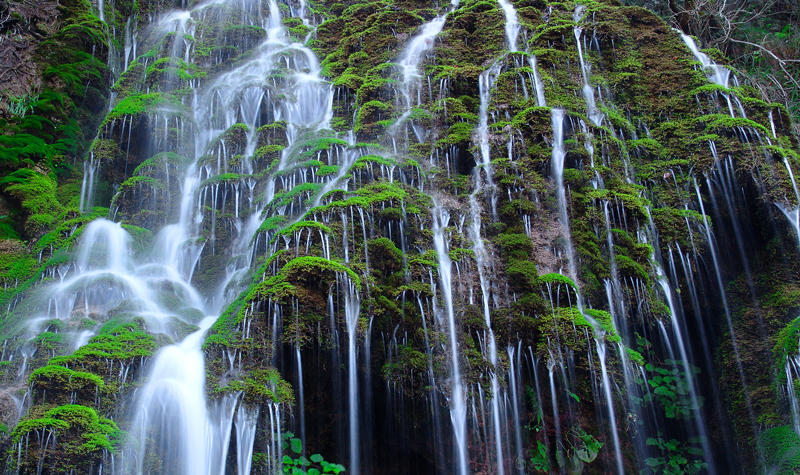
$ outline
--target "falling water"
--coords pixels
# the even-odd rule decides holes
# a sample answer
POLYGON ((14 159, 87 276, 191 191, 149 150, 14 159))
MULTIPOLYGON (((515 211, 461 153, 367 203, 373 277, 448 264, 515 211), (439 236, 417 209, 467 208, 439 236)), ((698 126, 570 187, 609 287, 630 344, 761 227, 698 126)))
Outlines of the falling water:
POLYGON ((609 414, 609 421, 614 449, 617 472, 621 475, 625 473, 623 465, 623 461, 617 425, 613 399, 613 394, 606 364, 606 357, 607 349, 606 342, 600 338, 595 338, 596 346, 599 360, 601 367, 602 382, 606 401, 607 410, 609 414))
POLYGON ((784 157, 783 162, 791 181, 797 205, 793 208, 786 204, 780 203, 776 203, 776 205, 786 217, 789 221, 793 229, 798 240, 798 244, 800 245, 800 192, 792 169, 787 157, 784 157))
POLYGON ((453 304, 452 285, 452 263, 450 259, 444 234, 450 218, 448 213, 438 202, 434 200, 433 217, 434 244, 437 255, 439 275, 445 307, 447 329, 449 337, 451 374, 450 414, 454 432, 458 474, 463 475, 468 474, 468 462, 466 417, 467 409, 465 404, 459 358, 457 331, 453 304))
POLYGON ((544 92, 544 85, 539 74, 538 68, 537 59, 534 55, 529 55, 529 62, 533 73, 535 90, 536 94, 536 102, 537 106, 542 107, 546 107, 547 105, 544 92))
POLYGON ((405 47, 399 58, 397 65, 401 74, 401 86, 399 90, 402 99, 400 103, 403 113, 392 126, 390 131, 394 136, 411 114, 412 108, 422 102, 420 82, 422 78, 418 68, 426 55, 435 45, 435 40, 443 28, 448 14, 458 6, 460 0, 451 0, 451 8, 446 12, 437 16, 423 25, 418 34, 413 37, 405 47))
MULTIPOLYGON (((568 270, 569 276, 574 282, 578 283, 576 258, 571 238, 570 226, 567 206, 566 193, 563 181, 564 161, 566 154, 564 146, 564 128, 565 110, 554 108, 551 113, 553 136, 552 162, 551 166, 554 179, 556 183, 556 194, 559 213, 568 261, 568 270)), ((601 366, 601 374, 609 419, 610 428, 615 454, 615 461, 618 473, 624 473, 622 455, 613 403, 613 395, 606 363, 606 356, 607 350, 604 331, 599 323, 583 310, 582 295, 578 292, 576 305, 583 316, 594 328, 597 351, 601 366)))
MULTIPOLYGON (((694 38, 684 33, 680 32, 681 37, 696 59, 701 65, 709 81, 726 89, 730 88, 731 82, 733 80, 734 85, 738 85, 736 77, 732 75, 732 71, 727 67, 717 64, 706 54, 699 50, 694 38)), ((746 117, 743 106, 739 98, 734 95, 727 92, 722 92, 723 96, 726 100, 731 117, 735 117, 733 102, 735 102, 738 109, 742 117, 746 117)))
POLYGON ((490 192, 490 198, 492 217, 496 220, 497 213, 496 209, 497 205, 497 198, 496 187, 494 183, 489 138, 488 113, 491 91, 500 69, 500 64, 497 63, 479 75, 479 81, 480 101, 478 126, 476 130, 477 140, 480 151, 481 163, 485 178, 485 183, 481 177, 480 170, 476 168, 475 191, 477 192, 485 187, 490 192))
POLYGON ((709 466, 710 473, 716 473, 713 462, 710 457, 712 454, 706 428, 706 425, 700 410, 700 401, 696 390, 694 374, 691 369, 689 361, 690 361, 684 339, 682 327, 678 319, 678 314, 673 300, 672 289, 660 265, 654 261, 654 266, 658 280, 659 285, 663 291, 670 313, 671 324, 675 335, 680 356, 680 362, 689 391, 692 412, 693 412, 695 425, 699 436, 701 445, 703 446, 704 456, 709 466))
POLYGON ((350 450, 350 473, 359 474, 359 452, 358 395, 357 349, 356 344, 358 332, 358 322, 360 302, 354 283, 348 279, 346 285, 346 289, 344 293, 344 304, 348 337, 348 386, 350 450))
POLYGON ((563 181, 564 163, 566 152, 564 146, 564 125, 565 113, 564 109, 552 108, 551 113, 553 136, 552 162, 551 166, 556 188, 556 193, 559 216, 563 232, 568 262, 568 268, 569 276, 574 282, 578 282, 577 275, 577 269, 575 259, 575 254, 571 238, 570 225, 567 208, 566 192, 563 181))
POLYGON ((587 115, 594 124, 599 126, 603 118, 603 114, 596 105, 595 92, 590 83, 590 78, 591 68, 584 58, 582 39, 583 28, 578 24, 583 20, 586 9, 585 5, 577 5, 574 12, 573 19, 575 23, 573 30, 576 41, 583 81, 583 86, 582 90, 587 109, 587 115))
POLYGON ((503 10, 506 22, 505 27, 506 36, 508 44, 509 51, 513 52, 517 52, 517 38, 519 33, 520 27, 517 14, 512 4, 509 0, 497 0, 503 10))
POLYGON ((694 39, 685 33, 681 33, 681 38, 695 57, 701 64, 710 81, 722 87, 728 88, 731 76, 731 71, 729 68, 719 65, 712 61, 708 55, 700 51, 694 39))
POLYGON ((797 381, 800 380, 800 350, 796 355, 787 355, 785 366, 786 385, 787 395, 789 400, 791 413, 792 417, 793 427, 796 433, 800 436, 800 404, 795 389, 797 381))
MULTIPOLYGON (((154 361, 148 381, 138 393, 131 438, 119 471, 123 473, 143 473, 144 459, 151 452, 158 454, 165 466, 184 473, 209 474, 223 471, 236 401, 223 397, 223 402, 231 400, 229 409, 210 408, 205 399, 205 374, 202 348, 203 336, 216 317, 208 317, 199 322, 199 329, 179 344, 163 348, 154 361), (196 452, 205 453, 207 457, 196 457, 196 452)), ((194 95, 195 122, 199 127, 194 143, 195 157, 201 157, 214 137, 235 123, 239 117, 239 107, 227 107, 221 123, 214 111, 217 103, 232 105, 245 98, 252 97, 253 103, 241 102, 242 115, 251 131, 257 129, 258 110, 248 112, 248 107, 260 107, 264 78, 279 65, 278 59, 289 55, 299 70, 288 79, 294 82, 296 102, 275 103, 276 120, 286 120, 290 137, 296 128, 311 126, 325 128, 330 120, 332 99, 330 87, 320 79, 318 61, 304 45, 290 43, 281 23, 278 4, 273 0, 269 4, 266 40, 256 48, 256 54, 229 72, 222 74, 194 95)), ((203 247, 194 243, 203 219, 202 208, 196 205, 201 183, 200 174, 208 171, 194 164, 187 170, 183 185, 178 222, 165 227, 156 238, 156 262, 164 263, 167 274, 190 280, 203 247)), ((259 223, 260 208, 256 208, 253 216, 241 216, 240 235, 234 242, 230 263, 216 295, 208 297, 208 303, 195 301, 204 315, 217 315, 236 293, 237 279, 250 265, 248 249, 250 239, 259 223)), ((236 414, 239 473, 249 473, 256 412, 241 406, 236 414)), ((191 11, 179 12, 173 17, 187 18, 208 5, 201 5, 191 11)), ((188 20, 169 23, 180 29, 184 29, 188 20)), ((248 147, 252 153, 255 136, 251 133, 248 138, 248 147)), ((357 438, 357 427, 353 427, 351 441, 357 438)), ((246 161, 242 166, 247 170, 251 167, 246 161)), ((192 285, 184 284, 191 294, 192 285)))
POLYGON ((492 171, 488 133, 488 107, 491 89, 499 69, 499 64, 495 64, 488 70, 482 73, 479 78, 480 97, 479 120, 477 135, 478 144, 481 152, 481 167, 475 167, 473 174, 473 183, 474 189, 469 198, 471 215, 470 237, 473 242, 473 247, 482 295, 482 309, 488 333, 487 338, 489 349, 489 360, 493 367, 491 378, 492 392, 491 409, 495 443, 496 459, 496 471, 503 475, 504 469, 500 407, 500 387, 498 379, 497 356, 497 347, 494 333, 491 322, 490 299, 490 282, 487 274, 491 271, 489 264, 489 256, 484 244, 481 229, 482 218, 481 207, 478 201, 478 194, 487 189, 489 190, 493 216, 496 216, 496 192, 492 177, 492 171))

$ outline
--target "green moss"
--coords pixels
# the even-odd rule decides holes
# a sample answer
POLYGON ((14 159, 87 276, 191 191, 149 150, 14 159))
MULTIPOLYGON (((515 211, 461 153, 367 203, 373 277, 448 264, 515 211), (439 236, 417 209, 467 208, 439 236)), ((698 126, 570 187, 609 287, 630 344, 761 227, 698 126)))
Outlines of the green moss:
POLYGON ((331 229, 327 226, 321 223, 314 221, 299 221, 287 227, 276 233, 273 239, 277 239, 279 236, 290 235, 303 230, 318 230, 328 234, 332 233, 331 229))
POLYGON ((776 358, 776 368, 782 368, 785 364, 786 360, 789 356, 793 356, 800 353, 800 317, 793 320, 788 324, 778 333, 777 340, 773 348, 773 353, 776 358))
POLYGON ((81 371, 75 371, 65 367, 56 365, 46 365, 33 371, 29 377, 29 383, 36 387, 52 388, 62 391, 74 391, 83 390, 89 387, 95 387, 100 390, 106 385, 102 378, 92 373, 81 371))
POLYGON ((258 230, 258 233, 273 231, 281 228, 282 226, 287 220, 286 216, 280 215, 274 215, 266 219, 261 225, 258 230))
POLYGON ((310 256, 301 256, 293 259, 284 265, 281 269, 279 273, 264 282, 260 285, 258 290, 264 292, 271 292, 273 287, 286 283, 291 279, 293 275, 301 274, 312 275, 318 275, 322 272, 327 271, 346 274, 357 288, 361 288, 361 280, 353 270, 341 263, 320 257, 310 256))
POLYGON ((573 280, 568 277, 561 274, 555 273, 549 273, 538 277, 539 284, 548 284, 565 285, 577 291, 577 287, 573 280))
POLYGON ((767 472, 779 474, 788 474, 797 473, 800 468, 800 436, 797 435, 792 427, 787 425, 768 429, 760 434, 760 440, 763 451, 767 472))
POLYGON ((246 401, 256 404, 262 404, 266 401, 271 401, 280 404, 285 404, 291 407, 294 403, 294 394, 291 385, 283 379, 277 369, 271 368, 266 369, 257 369, 250 372, 238 380, 232 381, 226 386, 218 389, 219 392, 240 391, 242 392, 246 401))
POLYGON ((205 77, 207 73, 200 71, 197 65, 190 64, 181 58, 171 57, 164 57, 158 59, 150 64, 147 68, 145 72, 147 79, 151 82, 159 80, 165 75, 173 75, 184 81, 189 81, 193 79, 205 77))
POLYGON ((77 350, 68 358, 72 362, 87 362, 92 359, 113 359, 130 363, 133 359, 151 356, 156 348, 155 338, 143 330, 143 325, 140 321, 122 324, 111 322, 103 327, 98 335, 91 338, 88 343, 77 350))
POLYGON ((770 134, 766 127, 753 121, 752 120, 740 117, 731 117, 730 115, 722 114, 711 114, 698 117, 694 120, 700 123, 704 123, 707 131, 714 132, 724 129, 733 129, 739 127, 751 128, 757 130, 765 135, 770 134))
POLYGON ((113 108, 106 117, 105 122, 112 121, 127 116, 137 116, 148 112, 157 108, 165 107, 181 111, 183 106, 178 100, 171 96, 163 93, 154 92, 145 94, 135 94, 124 97, 113 108))
POLYGON ((626 346, 625 351, 627 354, 629 359, 640 366, 645 364, 645 360, 641 353, 637 351, 627 347, 626 346))
POLYGON ((449 258, 450 256, 451 261, 458 262, 468 258, 473 259, 475 258, 475 254, 472 249, 458 248, 452 248, 449 253, 449 258))
MULTIPOLYGON (((78 472, 87 473, 90 467, 97 466, 108 454, 117 452, 121 446, 123 434, 112 420, 99 416, 94 409, 81 405, 69 404, 47 410, 42 417, 27 419, 20 422, 11 434, 12 443, 16 444, 30 433, 44 431, 52 433, 55 437, 52 443, 37 450, 32 447, 19 459, 21 464, 18 469, 35 471, 37 464, 43 463, 47 466, 55 467, 66 472, 78 472)), ((41 443, 41 439, 34 436, 25 438, 32 445, 41 443)), ((16 448, 9 449, 10 460, 17 462, 16 448)))

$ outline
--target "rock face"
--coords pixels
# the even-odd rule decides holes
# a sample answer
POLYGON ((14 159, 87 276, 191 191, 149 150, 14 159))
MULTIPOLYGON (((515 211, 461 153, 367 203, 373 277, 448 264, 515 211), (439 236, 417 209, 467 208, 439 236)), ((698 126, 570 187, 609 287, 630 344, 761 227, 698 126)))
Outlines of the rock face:
MULTIPOLYGON (((799 351, 800 195, 795 179, 800 163, 800 148, 785 107, 767 103, 713 51, 705 51, 646 10, 609 1, 415 0, 134 2, 65 2, 47 22, 15 17, 13 25, 37 25, 43 39, 18 27, 8 41, 32 41, 41 55, 15 83, 0 135, 4 218, 0 218, 3 294, 2 411, 6 470, 23 472, 216 473, 282 473, 292 467, 316 473, 488 473, 715 473, 792 472, 800 467, 799 351)), ((26 6, 0 3, 0 13, 26 6)))

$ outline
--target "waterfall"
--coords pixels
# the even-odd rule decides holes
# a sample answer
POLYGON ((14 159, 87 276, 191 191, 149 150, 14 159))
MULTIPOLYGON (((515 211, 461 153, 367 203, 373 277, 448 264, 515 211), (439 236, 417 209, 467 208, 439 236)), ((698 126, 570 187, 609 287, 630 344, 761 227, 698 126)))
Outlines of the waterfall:
POLYGON ((798 244, 800 244, 800 192, 791 166, 788 157, 785 156, 783 162, 791 181, 795 197, 796 205, 793 209, 788 205, 781 203, 776 203, 776 205, 789 221, 793 229, 798 240, 798 244))
POLYGON ((673 300, 672 289, 660 265, 654 261, 656 274, 658 278, 658 283, 664 294, 670 313, 671 324, 677 343, 680 359, 676 364, 680 364, 684 374, 689 391, 691 402, 691 410, 693 414, 696 428, 704 451, 704 455, 709 464, 709 469, 710 473, 715 473, 713 462, 709 457, 711 453, 705 421, 700 410, 700 404, 696 387, 694 375, 690 367, 690 361, 688 352, 683 333, 683 329, 680 323, 677 309, 673 300))
MULTIPOLYGON (((0 396, 9 471, 46 473, 65 466, 77 473, 238 475, 339 469, 358 474, 402 470, 415 473, 541 473, 782 470, 773 442, 800 449, 800 412, 797 334, 794 255, 800 247, 800 201, 791 110, 766 102, 688 36, 671 30, 645 10, 588 2, 458 2, 406 2, 402 8, 349 2, 293 0, 186 0, 152 3, 93 0, 58 10, 61 20, 32 40, 51 48, 65 42, 85 62, 45 65, 40 100, 25 120, 2 108, 0 148, 13 151, 2 178, 0 261, 3 309, 0 396), (50 412, 65 405, 103 422, 98 435, 50 412), (75 129, 96 140, 84 152, 63 139, 75 129), (47 111, 56 96, 70 115, 47 111), (96 448, 73 443, 89 433, 96 448)), ((25 33, 30 25, 13 18, 11 27, 25 33)))
POLYGON ((583 5, 577 5, 574 12, 573 19, 575 23, 573 31, 577 46, 583 81, 583 86, 582 90, 587 109, 587 115, 594 125, 600 125, 604 117, 603 112, 599 110, 596 103, 595 92, 590 82, 591 67, 584 58, 584 51, 582 39, 583 28, 579 24, 583 19, 587 8, 583 5))
MULTIPOLYGON (((403 112, 399 118, 393 123, 389 131, 395 141, 395 154, 397 149, 395 136, 407 121, 412 112, 412 108, 422 102, 422 89, 420 85, 422 77, 419 72, 419 67, 429 51, 434 48, 436 39, 443 28, 448 14, 458 7, 460 0, 451 0, 451 7, 448 11, 437 16, 423 25, 418 33, 406 45, 397 62, 397 66, 401 74, 400 102, 403 112)), ((421 142, 421 134, 414 126, 414 131, 418 138, 421 142)))
POLYGON ((793 429, 800 436, 800 405, 795 388, 797 380, 800 379, 800 355, 787 355, 784 371, 786 379, 786 389, 791 412, 793 429))
POLYGON ((529 55, 529 63, 533 72, 535 90, 536 94, 536 102, 537 106, 542 107, 546 107, 547 105, 544 93, 544 85, 539 74, 537 60, 535 55, 529 55))
POLYGON ((559 217, 561 223, 567 256, 567 263, 569 276, 573 281, 577 282, 577 271, 575 254, 572 242, 567 205, 566 193, 563 181, 564 163, 566 152, 564 148, 564 127, 565 113, 564 109, 552 108, 551 113, 553 136, 552 159, 551 167, 556 187, 556 193, 559 217))
MULTIPOLYGON (((297 102, 286 101, 275 105, 275 118, 287 121, 291 137, 299 127, 326 128, 332 115, 332 96, 330 88, 320 77, 319 64, 312 52, 302 45, 290 42, 282 26, 277 1, 270 0, 267 27, 267 38, 256 48, 257 54, 230 71, 222 74, 196 92, 193 98, 194 120, 198 126, 193 145, 195 162, 185 173, 177 222, 164 227, 156 238, 156 262, 163 263, 165 274, 179 279, 192 297, 195 304, 207 317, 198 323, 199 329, 180 343, 162 349, 155 359, 147 382, 138 393, 131 439, 119 473, 144 473, 145 458, 152 452, 158 454, 165 466, 186 473, 222 473, 234 410, 212 411, 205 400, 205 373, 202 346, 205 333, 221 310, 237 292, 231 290, 240 285, 237 281, 250 266, 250 239, 260 224, 259 216, 263 208, 256 207, 251 216, 238 216, 240 233, 232 248, 231 260, 215 294, 202 301, 189 283, 197 266, 202 246, 194 243, 203 219, 202 210, 197 205, 203 169, 196 164, 215 136, 237 122, 239 108, 227 107, 221 122, 214 112, 217 103, 232 105, 249 96, 252 102, 242 103, 243 116, 252 132, 258 127, 259 109, 246 111, 248 107, 260 107, 262 94, 258 92, 265 77, 281 64, 282 58, 290 55, 298 69, 290 79, 294 84, 297 102), (195 452, 200 448, 207 457, 196 457, 195 452)), ((249 473, 257 409, 250 410, 241 406, 236 413, 239 473, 249 473)), ((178 33, 186 31, 194 15, 201 14, 210 4, 202 4, 191 9, 166 15, 160 24, 175 28, 178 33)), ((249 133, 247 141, 251 154, 255 147, 255 133, 249 133)), ((356 446, 357 424, 351 424, 351 445, 356 446)), ((350 353, 354 379, 355 350, 350 353)), ((346 308, 358 307, 358 299, 346 308)), ((246 161, 242 166, 251 170, 251 165, 246 161)), ((145 295, 139 300, 152 301, 145 295)), ((269 417, 278 416, 278 412, 271 412, 269 417)))
POLYGON ((433 211, 433 222, 434 242, 439 268, 439 276, 445 308, 446 325, 448 334, 450 356, 451 376, 450 414, 454 432, 457 466, 457 470, 460 475, 466 475, 469 471, 467 440, 467 426, 466 422, 467 412, 461 373, 458 347, 459 347, 453 302, 452 287, 452 263, 449 256, 449 252, 444 234, 450 218, 449 213, 435 200, 433 211))
POLYGON ((492 177, 491 153, 488 135, 488 106, 492 87, 499 70, 499 63, 488 69, 479 76, 480 101, 477 140, 481 155, 481 166, 476 166, 473 172, 473 191, 469 197, 471 221, 470 232, 482 296, 481 300, 484 319, 488 330, 489 361, 492 365, 491 384, 492 392, 491 409, 496 457, 496 471, 501 475, 505 473, 500 403, 499 399, 501 394, 498 373, 497 345, 491 321, 489 275, 492 271, 489 264, 489 258, 481 231, 482 219, 481 207, 478 201, 478 194, 488 189, 492 208, 492 216, 496 218, 496 192, 492 177))
POLYGON ((481 166, 483 170, 485 178, 485 182, 480 177, 480 170, 476 168, 475 191, 476 193, 485 186, 489 191, 492 216, 495 220, 497 215, 496 204, 497 200, 496 189, 493 178, 493 174, 491 160, 491 153, 489 141, 488 111, 491 92, 501 64, 497 63, 479 75, 479 81, 480 101, 478 126, 476 131, 478 146, 480 150, 481 166))
MULTIPOLYGON (((692 37, 680 31, 680 35, 683 41, 700 64, 709 81, 725 89, 729 89, 732 81, 734 86, 738 86, 738 81, 736 77, 729 68, 716 63, 706 54, 701 51, 692 37)), ((732 99, 736 102, 737 108, 742 117, 746 118, 745 111, 740 99, 734 94, 726 92, 721 93, 726 100, 731 118, 736 116, 733 105, 732 99)))
POLYGON ((345 285, 344 298, 345 317, 348 335, 348 404, 350 445, 350 473, 359 474, 359 417, 358 396, 359 390, 357 364, 357 353, 356 340, 358 333, 357 327, 359 314, 360 302, 354 283, 348 279, 345 285))
POLYGON ((506 22, 505 25, 505 30, 509 51, 513 52, 517 52, 517 40, 519 33, 520 27, 516 10, 514 8, 512 3, 508 0, 497 0, 503 10, 506 22))
POLYGON ((680 34, 682 39, 697 60, 700 62, 704 72, 712 83, 721 86, 728 89, 732 72, 729 68, 716 64, 708 55, 700 51, 694 39, 690 36, 681 32, 680 34))

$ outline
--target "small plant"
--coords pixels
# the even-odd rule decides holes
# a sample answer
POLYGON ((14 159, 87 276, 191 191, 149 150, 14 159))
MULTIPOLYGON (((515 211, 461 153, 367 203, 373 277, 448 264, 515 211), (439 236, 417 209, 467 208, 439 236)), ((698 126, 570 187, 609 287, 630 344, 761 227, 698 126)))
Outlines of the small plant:
MULTIPOLYGON (((667 475, 690 474, 696 474, 707 468, 707 464, 702 460, 702 450, 694 446, 682 443, 674 439, 667 440, 659 437, 657 438, 648 438, 646 442, 648 446, 655 446, 660 450, 662 457, 646 458, 645 463, 656 473, 667 475)), ((697 438, 692 438, 690 442, 697 442, 697 438)))
POLYGON ((23 118, 30 112, 34 111, 34 105, 39 101, 39 94, 27 94, 20 96, 10 95, 8 98, 7 110, 12 117, 23 118))
POLYGON ((319 475, 323 473, 327 473, 338 474, 346 471, 345 467, 339 464, 328 462, 319 454, 312 454, 307 458, 302 455, 303 450, 302 441, 290 432, 282 433, 282 448, 286 453, 282 458, 283 473, 294 475, 319 475))
POLYGON ((532 451, 532 455, 530 461, 532 468, 537 472, 550 472, 550 462, 547 448, 541 441, 537 441, 537 449, 534 451, 532 451))
MULTIPOLYGON (((694 409, 690 396, 688 378, 693 378, 700 371, 696 368, 690 367, 691 374, 687 376, 678 361, 667 361, 673 365, 667 368, 657 367, 651 364, 644 366, 651 375, 647 382, 653 392, 645 396, 644 400, 648 402, 655 400, 663 407, 666 417, 672 419, 683 419, 689 417, 694 409)), ((698 404, 702 404, 702 400, 698 400, 698 404)))

